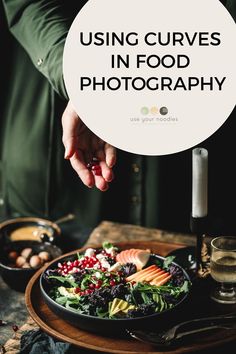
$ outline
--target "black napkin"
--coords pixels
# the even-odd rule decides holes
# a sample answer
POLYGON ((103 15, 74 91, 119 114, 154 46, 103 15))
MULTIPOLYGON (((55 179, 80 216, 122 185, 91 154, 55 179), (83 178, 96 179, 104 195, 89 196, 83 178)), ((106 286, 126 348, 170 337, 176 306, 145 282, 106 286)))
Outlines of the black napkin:
MULTIPOLYGON (((71 345, 67 343, 61 342, 49 336, 45 333, 40 330, 32 330, 24 333, 21 338, 20 354, 74 354, 76 353, 74 349, 71 345)), ((79 351, 76 352, 79 353, 79 351)))
MULTIPOLYGON (((40 330, 31 330, 23 333, 21 338, 21 342, 19 354, 91 354, 96 352, 90 350, 86 350, 85 348, 79 348, 72 345, 68 343, 62 342, 58 340, 51 337, 45 333, 40 330)), ((100 354, 104 354, 101 351, 100 354)))
POLYGON ((21 338, 20 354, 56 354, 54 353, 61 354, 66 354, 71 352, 69 352, 70 346, 70 344, 57 341, 46 334, 39 330, 31 330, 33 331, 29 331, 25 332, 21 338))

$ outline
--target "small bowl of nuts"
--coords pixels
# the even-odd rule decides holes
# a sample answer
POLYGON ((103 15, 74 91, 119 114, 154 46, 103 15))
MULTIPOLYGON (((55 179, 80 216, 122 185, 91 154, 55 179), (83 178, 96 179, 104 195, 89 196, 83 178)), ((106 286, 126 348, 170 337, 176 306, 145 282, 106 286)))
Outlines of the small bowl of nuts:
POLYGON ((60 256, 62 253, 61 249, 54 245, 47 243, 42 243, 35 241, 17 241, 13 242, 7 242, 0 250, 0 273, 3 279, 8 286, 18 291, 24 291, 26 287, 28 282, 35 272, 49 262, 54 259, 60 256))

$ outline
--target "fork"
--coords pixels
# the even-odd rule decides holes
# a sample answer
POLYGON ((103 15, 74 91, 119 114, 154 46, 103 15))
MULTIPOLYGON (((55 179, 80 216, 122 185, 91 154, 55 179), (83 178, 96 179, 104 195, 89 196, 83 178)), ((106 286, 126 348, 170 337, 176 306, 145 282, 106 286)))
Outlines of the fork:
POLYGON ((195 334, 212 330, 221 329, 236 330, 236 316, 234 313, 233 315, 217 316, 201 318, 196 319, 180 323, 169 329, 165 331, 161 332, 150 332, 139 330, 127 330, 130 336, 138 340, 151 344, 163 346, 169 346, 175 344, 176 341, 187 336, 195 334))

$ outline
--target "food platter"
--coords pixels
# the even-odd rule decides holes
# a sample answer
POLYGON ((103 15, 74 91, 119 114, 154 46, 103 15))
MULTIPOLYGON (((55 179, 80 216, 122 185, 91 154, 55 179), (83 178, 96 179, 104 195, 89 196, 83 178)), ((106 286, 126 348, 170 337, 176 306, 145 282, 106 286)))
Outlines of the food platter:
POLYGON ((60 317, 81 328, 93 332, 105 334, 124 334, 126 329, 152 329, 152 325, 164 324, 169 325, 173 316, 177 316, 188 296, 191 283, 189 276, 184 269, 172 261, 164 271, 163 266, 168 259, 152 253, 148 250, 127 247, 127 249, 115 247, 111 243, 104 243, 102 248, 88 248, 85 253, 81 252, 68 256, 63 256, 53 262, 45 269, 40 278, 40 286, 43 297, 50 309, 60 317), (154 285, 154 281, 159 282, 161 286, 154 285), (110 248, 103 248, 104 244, 110 248), (135 262, 141 269, 136 267, 135 262), (91 253, 90 257, 85 255, 91 253), (140 280, 136 282, 137 276, 140 280))
MULTIPOLYGON (((117 353, 117 348, 119 348, 119 353, 163 353, 160 349, 134 340, 127 337, 123 338, 117 338, 101 335, 91 333, 78 328, 61 319, 48 308, 42 297, 39 286, 39 280, 42 269, 31 279, 26 291, 26 304, 30 314, 38 325, 46 332, 52 336, 75 345, 79 347, 102 352, 117 353)), ((213 347, 236 340, 236 336, 235 332, 221 330, 220 332, 208 334, 197 338, 190 343, 186 343, 180 347, 168 350, 168 353, 184 353, 213 347)), ((209 300, 209 298, 204 294, 205 298, 201 297, 194 298, 192 303, 187 306, 183 314, 188 314, 188 318, 196 317, 196 314, 201 315, 221 314, 235 310, 231 308, 222 306, 217 306, 209 300)), ((130 242, 129 247, 150 247, 154 251, 164 256, 176 248, 184 247, 181 245, 174 245, 158 242, 130 242)), ((177 318, 178 322, 183 318, 177 318)), ((127 243, 122 246, 128 247, 127 243)))

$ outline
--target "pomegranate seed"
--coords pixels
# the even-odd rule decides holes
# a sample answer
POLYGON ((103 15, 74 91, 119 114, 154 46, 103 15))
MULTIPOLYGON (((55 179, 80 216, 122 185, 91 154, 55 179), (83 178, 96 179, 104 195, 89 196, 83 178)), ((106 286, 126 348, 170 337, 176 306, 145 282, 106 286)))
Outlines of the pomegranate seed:
POLYGON ((94 175, 101 175, 101 168, 99 164, 99 160, 98 159, 94 157, 87 165, 87 168, 92 171, 94 175))
POLYGON ((94 175, 97 176, 101 176, 102 175, 101 170, 102 169, 93 171, 94 175))
POLYGON ((12 328, 14 332, 17 332, 19 329, 20 328, 16 325, 13 325, 12 328))
POLYGON ((76 295, 77 294, 80 293, 81 290, 78 286, 75 290, 76 295))
POLYGON ((112 281, 111 279, 110 284, 112 286, 116 285, 116 283, 113 279, 112 281))
POLYGON ((92 171, 101 170, 101 167, 98 165, 93 165, 92 167, 92 171))

